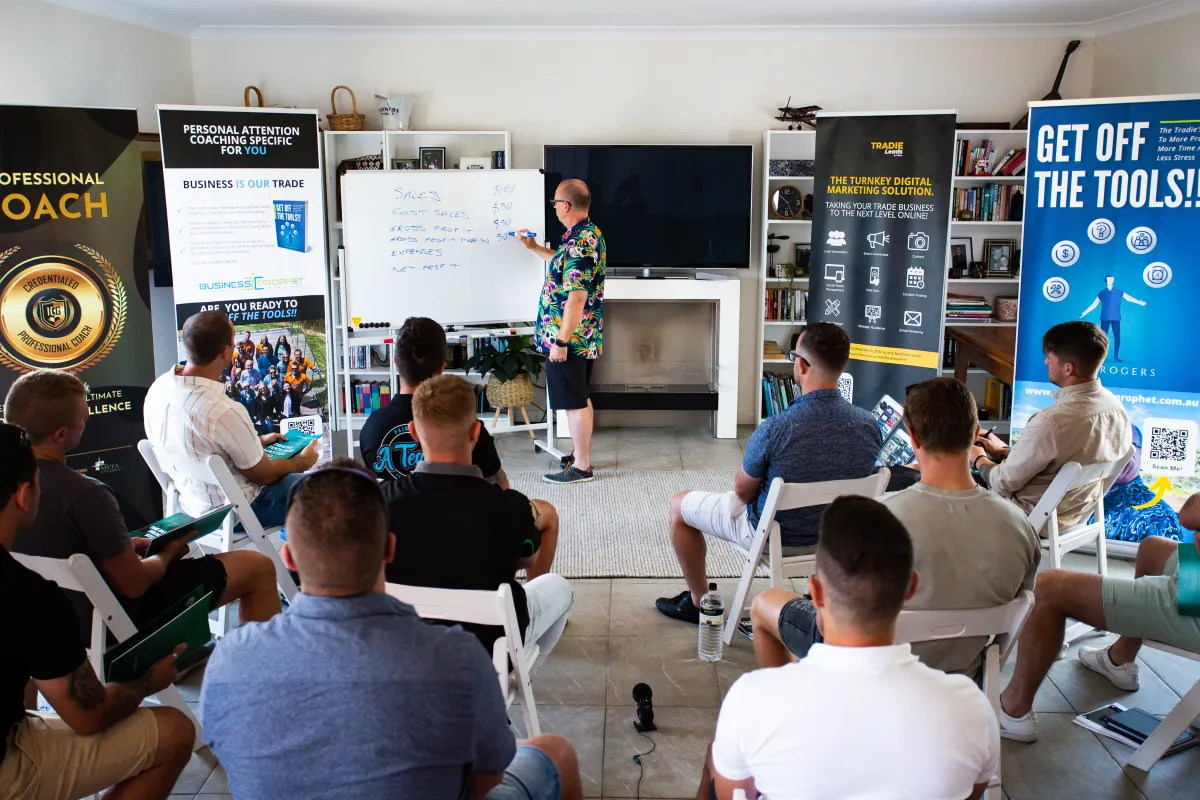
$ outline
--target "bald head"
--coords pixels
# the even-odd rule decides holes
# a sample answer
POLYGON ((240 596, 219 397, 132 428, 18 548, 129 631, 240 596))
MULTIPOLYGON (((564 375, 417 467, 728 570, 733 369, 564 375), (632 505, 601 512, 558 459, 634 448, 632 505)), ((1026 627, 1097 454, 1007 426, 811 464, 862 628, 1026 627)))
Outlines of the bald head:
POLYGON ((196 313, 184 322, 182 339, 189 362, 197 366, 206 366, 219 359, 228 360, 224 353, 225 349, 232 346, 234 338, 234 328, 227 315, 221 311, 214 310, 196 313))
POLYGON ((586 183, 578 179, 569 179, 561 182, 556 191, 556 199, 566 200, 571 204, 572 210, 586 215, 590 209, 591 193, 586 183))

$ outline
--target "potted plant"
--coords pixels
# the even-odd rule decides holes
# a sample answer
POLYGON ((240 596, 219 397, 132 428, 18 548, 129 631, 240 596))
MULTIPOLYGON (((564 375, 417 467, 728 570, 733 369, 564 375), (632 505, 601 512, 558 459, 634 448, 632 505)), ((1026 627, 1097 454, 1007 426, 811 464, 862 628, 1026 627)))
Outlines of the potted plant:
POLYGON ((530 336, 514 336, 501 339, 479 340, 474 353, 466 364, 466 372, 476 371, 481 375, 487 375, 486 395, 489 403, 496 409, 522 407, 533 402, 533 378, 541 374, 545 357, 533 347, 530 336))

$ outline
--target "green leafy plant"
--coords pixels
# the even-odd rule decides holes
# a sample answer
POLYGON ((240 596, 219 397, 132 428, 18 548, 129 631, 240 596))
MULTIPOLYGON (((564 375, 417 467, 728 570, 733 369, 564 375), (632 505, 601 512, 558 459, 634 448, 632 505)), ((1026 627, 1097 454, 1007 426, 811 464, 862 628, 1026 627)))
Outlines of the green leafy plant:
POLYGON ((509 382, 522 373, 528 373, 535 377, 541 374, 545 357, 533 347, 531 337, 527 336, 515 336, 502 339, 503 347, 497 347, 493 339, 479 340, 474 353, 466 364, 466 372, 476 371, 481 375, 493 374, 502 382, 509 382))

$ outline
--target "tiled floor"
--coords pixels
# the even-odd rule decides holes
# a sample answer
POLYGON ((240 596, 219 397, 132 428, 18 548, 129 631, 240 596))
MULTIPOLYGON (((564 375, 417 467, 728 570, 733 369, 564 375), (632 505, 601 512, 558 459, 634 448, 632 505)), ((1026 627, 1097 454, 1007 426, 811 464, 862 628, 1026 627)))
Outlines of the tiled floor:
MULTIPOLYGON (((564 637, 533 680, 542 729, 569 737, 578 751, 586 797, 635 798, 640 770, 631 757, 650 748, 650 743, 633 730, 632 686, 640 681, 652 685, 659 731, 651 735, 658 746, 654 753, 643 758, 642 798, 694 798, 706 746, 713 734, 721 699, 737 677, 754 666, 752 649, 745 639, 737 640, 721 662, 712 665, 697 660, 695 627, 662 618, 653 608, 653 598, 681 589, 680 580, 575 580, 576 606, 564 637)), ((1012 800, 1079 798, 1180 798, 1200 795, 1200 747, 1161 761, 1149 775, 1122 770, 1131 750, 1072 724, 1074 715, 1113 700, 1162 714, 1200 677, 1196 664, 1155 652, 1146 652, 1141 661, 1142 689, 1126 694, 1078 664, 1072 652, 1056 665, 1034 701, 1041 725, 1041 741, 1031 745, 1003 743, 1003 777, 1006 796, 1012 800)), ((697 431, 624 429, 597 433, 594 458, 599 468, 734 469, 749 429, 743 429, 737 443, 716 441, 697 431)), ((179 797, 229 798, 224 772, 207 749, 197 752, 176 788, 179 797)), ((506 466, 510 471, 550 467, 545 455, 534 455, 527 439, 510 436, 499 439, 506 466)), ((201 676, 193 673, 182 687, 190 702, 197 699, 201 676)), ((1132 575, 1131 565, 1114 560, 1109 567, 1114 574, 1132 575)), ((1087 569, 1095 560, 1081 556, 1070 561, 1074 568, 1087 569)), ((736 584, 727 580, 719 588, 730 599, 736 584)), ((848 750, 846 764, 830 768, 848 768, 857 756, 848 750)), ((520 713, 512 716, 521 728, 520 713)))

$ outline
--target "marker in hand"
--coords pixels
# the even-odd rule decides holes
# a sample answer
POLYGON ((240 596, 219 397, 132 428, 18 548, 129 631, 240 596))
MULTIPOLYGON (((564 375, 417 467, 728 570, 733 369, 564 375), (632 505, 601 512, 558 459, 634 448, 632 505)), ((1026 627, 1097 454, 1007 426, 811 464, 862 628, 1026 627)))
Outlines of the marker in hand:
POLYGON ((515 231, 510 231, 507 235, 513 237, 522 236, 533 239, 537 238, 536 232, 530 231, 525 231, 523 234, 515 231))

